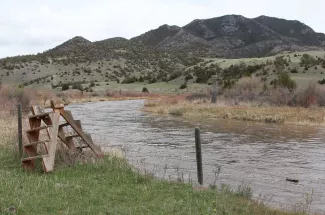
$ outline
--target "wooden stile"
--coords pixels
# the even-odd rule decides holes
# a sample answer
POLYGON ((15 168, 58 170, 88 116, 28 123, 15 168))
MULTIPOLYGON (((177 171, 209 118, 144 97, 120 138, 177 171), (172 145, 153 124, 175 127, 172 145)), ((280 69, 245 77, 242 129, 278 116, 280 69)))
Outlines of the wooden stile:
POLYGON ((98 156, 103 156, 101 149, 93 143, 91 136, 83 132, 80 120, 74 120, 71 112, 64 110, 64 105, 59 102, 51 101, 51 106, 54 112, 45 113, 43 108, 39 106, 33 106, 31 110, 32 115, 29 118, 30 129, 26 131, 29 142, 23 146, 26 153, 27 157, 21 159, 23 167, 28 170, 35 168, 35 160, 41 159, 43 166, 45 172, 53 171, 54 167, 55 155, 57 148, 58 138, 67 146, 72 153, 75 153, 83 148, 89 148, 98 156), (76 146, 74 138, 79 137, 84 141, 84 146, 76 146), (70 126, 76 134, 67 135, 63 129, 68 126, 70 126), (48 139, 40 140, 40 132, 45 129, 48 139), (38 146, 41 145, 45 148, 45 154, 39 154, 38 146), (66 122, 60 125, 60 117, 62 117, 66 122))

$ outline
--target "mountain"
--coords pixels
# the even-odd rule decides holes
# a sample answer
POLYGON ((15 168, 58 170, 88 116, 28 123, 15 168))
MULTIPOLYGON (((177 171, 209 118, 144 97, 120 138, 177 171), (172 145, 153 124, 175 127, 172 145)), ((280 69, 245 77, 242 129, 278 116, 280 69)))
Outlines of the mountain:
POLYGON ((182 27, 164 25, 157 28, 132 39, 132 40, 141 42, 147 45, 163 50, 191 52, 200 56, 211 56, 237 58, 240 57, 257 57, 276 54, 282 51, 300 51, 320 48, 324 48, 325 44, 325 35, 321 33, 317 33, 310 27, 298 21, 294 21, 263 16, 251 19, 238 15, 228 15, 209 19, 197 19, 182 27))
MULTIPOLYGON (((75 37, 51 49, 36 55, 26 55, 0 59, 0 83, 17 83, 27 86, 45 86, 55 88, 60 86, 64 83, 79 83, 100 82, 102 87, 109 86, 110 82, 126 83, 141 82, 149 83, 173 81, 179 83, 185 80, 200 83, 208 83, 211 77, 217 74, 225 85, 232 83, 244 75, 255 73, 269 83, 274 76, 268 75, 268 71, 275 71, 273 58, 266 58, 257 65, 248 58, 247 69, 243 64, 235 65, 233 59, 228 62, 215 58, 244 58, 268 56, 287 51, 325 50, 325 37, 324 33, 318 33, 308 26, 300 22, 264 16, 260 16, 252 19, 237 15, 227 15, 209 19, 196 19, 184 26, 164 25, 133 38, 129 39, 118 37, 92 42, 80 36, 75 37)), ((291 62, 290 56, 286 58, 287 66, 286 71, 290 72, 294 67, 303 73, 311 67, 321 75, 325 72, 325 60, 320 60, 321 54, 317 54, 312 62, 318 62, 310 66, 302 66, 298 63, 300 56, 292 52, 292 59, 297 58, 291 62)), ((246 59, 238 59, 237 61, 246 61, 246 59)))

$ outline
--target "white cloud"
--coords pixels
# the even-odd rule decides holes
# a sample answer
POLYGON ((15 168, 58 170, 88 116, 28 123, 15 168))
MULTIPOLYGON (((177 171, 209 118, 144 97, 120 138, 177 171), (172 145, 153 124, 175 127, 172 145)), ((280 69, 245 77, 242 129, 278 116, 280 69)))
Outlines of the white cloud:
POLYGON ((262 15, 266 15, 289 19, 295 19, 303 22, 320 32, 325 32, 325 16, 322 16, 325 3, 321 0, 311 0, 307 2, 300 0, 267 0, 263 1, 253 0, 230 0, 226 1, 204 0, 199 1, 191 0, 180 0, 176 1, 168 0, 94 0, 90 1, 74 0, 65 1, 61 0, 52 1, 48 0, 33 0, 29 1, 19 0, 1 0, 0 17, 0 57, 40 52, 53 47, 75 36, 82 36, 92 41, 104 39, 119 36, 129 38, 133 37, 164 24, 173 24, 182 26, 197 18, 209 18, 229 14, 240 14, 250 18, 262 15))

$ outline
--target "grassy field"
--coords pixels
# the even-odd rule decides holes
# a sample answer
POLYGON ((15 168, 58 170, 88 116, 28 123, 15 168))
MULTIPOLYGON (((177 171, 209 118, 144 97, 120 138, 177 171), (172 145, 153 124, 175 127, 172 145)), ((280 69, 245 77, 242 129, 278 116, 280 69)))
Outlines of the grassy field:
POLYGON ((1 139, 0 146, 0 214, 21 214, 25 215, 48 214, 140 214, 221 214, 303 214, 278 211, 254 202, 245 197, 245 191, 233 192, 228 189, 221 189, 196 188, 191 185, 177 182, 170 182, 153 178, 152 176, 139 173, 127 163, 124 159, 115 157, 111 155, 107 155, 102 159, 84 164, 78 164, 69 167, 60 164, 53 173, 45 174, 38 172, 24 172, 21 168, 15 147, 17 143, 15 115, 0 112, 0 135, 1 139))

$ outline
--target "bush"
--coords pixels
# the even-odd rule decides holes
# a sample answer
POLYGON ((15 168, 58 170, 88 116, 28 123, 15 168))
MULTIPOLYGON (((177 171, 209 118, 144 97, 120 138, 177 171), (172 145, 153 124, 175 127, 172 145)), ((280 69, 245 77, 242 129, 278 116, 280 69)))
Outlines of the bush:
POLYGON ((184 89, 187 88, 187 84, 185 83, 183 83, 180 87, 180 89, 184 89))
POLYGON ((185 80, 187 81, 193 79, 193 76, 190 74, 189 74, 185 76, 185 80))
POLYGON ((15 107, 19 102, 22 106, 23 111, 24 111, 28 112, 31 103, 32 97, 35 93, 29 90, 24 89, 23 87, 8 87, 4 86, 0 88, 0 109, 7 110, 16 110, 15 107))
POLYGON ((225 96, 228 97, 232 98, 238 101, 247 101, 247 100, 251 101, 258 98, 258 97, 261 93, 263 90, 263 84, 259 79, 255 78, 250 78, 246 77, 241 79, 232 87, 232 88, 225 92, 225 96))
POLYGON ((143 87, 142 92, 145 93, 149 93, 149 89, 148 91, 147 87, 143 87))
POLYGON ((321 79, 323 80, 319 80, 318 83, 322 85, 325 84, 325 79, 321 79))
POLYGON ((66 83, 62 85, 62 91, 68 90, 69 89, 69 85, 70 84, 66 83))
POLYGON ((79 83, 75 83, 72 85, 72 89, 77 89, 81 91, 83 91, 83 88, 81 84, 79 83))
POLYGON ((290 72, 293 73, 298 73, 298 71, 295 67, 293 70, 292 68, 290 72))
POLYGON ((303 54, 301 58, 300 65, 300 66, 311 67, 316 65, 317 64, 317 60, 315 58, 308 54, 303 54))
POLYGON ((296 82, 291 79, 289 75, 285 72, 281 72, 278 74, 278 78, 277 83, 280 87, 289 88, 287 89, 292 90, 296 88, 296 82))
POLYGON ((307 108, 313 105, 324 105, 321 98, 322 98, 322 94, 324 94, 324 92, 322 92, 314 85, 312 84, 307 87, 300 90, 295 94, 293 100, 292 100, 290 105, 295 106, 299 106, 307 108))
POLYGON ((89 86, 90 88, 95 86, 95 83, 92 81, 89 86))

